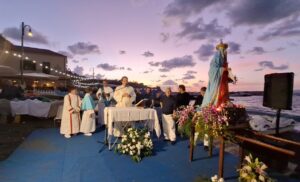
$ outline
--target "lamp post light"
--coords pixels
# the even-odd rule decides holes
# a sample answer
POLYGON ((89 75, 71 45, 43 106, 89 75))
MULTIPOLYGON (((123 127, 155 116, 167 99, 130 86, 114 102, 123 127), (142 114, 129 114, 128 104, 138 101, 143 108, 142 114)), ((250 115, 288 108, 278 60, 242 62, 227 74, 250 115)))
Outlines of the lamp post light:
POLYGON ((22 22, 21 27, 21 32, 22 30, 21 35, 21 56, 20 65, 21 77, 21 81, 22 85, 24 83, 23 70, 23 66, 24 50, 24 41, 25 31, 27 27, 28 29, 28 36, 32 37, 33 33, 32 35, 31 27, 29 25, 25 25, 24 22, 22 22))

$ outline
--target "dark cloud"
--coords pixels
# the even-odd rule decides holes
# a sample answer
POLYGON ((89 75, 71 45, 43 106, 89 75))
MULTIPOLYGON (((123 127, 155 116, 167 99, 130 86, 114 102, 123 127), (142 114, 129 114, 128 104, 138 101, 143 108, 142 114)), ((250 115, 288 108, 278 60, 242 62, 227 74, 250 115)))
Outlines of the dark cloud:
POLYGON ((171 17, 186 18, 190 16, 191 15, 198 14, 203 10, 208 7, 220 2, 222 1, 220 0, 173 0, 172 2, 168 4, 163 13, 167 17, 171 17))
POLYGON ((167 86, 174 86, 178 85, 175 81, 171 80, 167 80, 163 82, 162 85, 167 86))
POLYGON ((194 76, 195 75, 185 74, 182 79, 185 80, 189 80, 197 78, 194 76))
MULTIPOLYGON (((48 45, 49 43, 49 42, 46 36, 39 32, 34 29, 32 29, 32 32, 33 36, 31 37, 27 36, 27 34, 25 34, 24 39, 24 41, 33 43, 42 44, 48 45)), ((21 35, 21 26, 20 28, 12 27, 8 27, 10 28, 5 28, 2 33, 4 36, 15 40, 18 41, 20 41, 21 35)))
MULTIPOLYGON (((258 40, 262 41, 266 41, 271 40, 275 38, 283 37, 300 36, 300 21, 297 16, 293 16, 293 17, 285 21, 284 21, 278 25, 276 25, 270 28, 264 33, 262 35, 258 37, 258 40)), ((298 2, 300 2, 299 0, 298 2)))
POLYGON ((166 78, 168 76, 164 74, 159 76, 162 78, 166 78))
POLYGON ((278 51, 282 51, 286 49, 283 47, 279 47, 275 50, 278 51))
POLYGON ((188 73, 186 74, 197 74, 197 72, 192 70, 190 70, 186 72, 188 73))
POLYGON ((79 60, 72 60, 73 63, 79 63, 79 60))
POLYGON ((240 54, 240 51, 241 45, 235 42, 231 42, 233 41, 229 42, 228 43, 229 49, 228 47, 229 53, 234 54, 240 54))
POLYGON ((232 21, 234 25, 262 25, 269 24, 288 17, 296 13, 300 12, 300 1, 294 0, 274 0, 270 1, 264 0, 241 0, 236 2, 228 9, 228 15, 232 21))
POLYGON ((154 62, 152 61, 148 63, 150 66, 158 67, 160 64, 160 62, 154 62))
POLYGON ((146 74, 151 73, 155 70, 149 69, 151 70, 147 70, 142 73, 146 74))
POLYGON ((199 49, 193 52, 198 56, 198 59, 202 61, 207 61, 209 57, 213 55, 214 54, 215 46, 211 44, 203 44, 205 45, 201 45, 199 49))
POLYGON ((165 42, 169 40, 170 36, 170 34, 168 33, 160 33, 160 37, 162 42, 165 42))
POLYGON ((78 42, 72 45, 68 46, 68 49, 71 53, 81 55, 89 54, 93 53, 100 54, 100 50, 98 46, 98 45, 90 43, 91 42, 78 42))
POLYGON ((169 72, 171 70, 166 68, 165 68, 161 68, 157 70, 160 72, 169 72))
POLYGON ((126 51, 122 50, 120 50, 119 53, 121 55, 126 54, 126 51))
POLYGON ((182 80, 189 80, 197 78, 195 76, 195 75, 197 72, 190 70, 188 71, 183 75, 182 80))
POLYGON ((97 67, 98 68, 100 68, 106 71, 110 71, 119 70, 120 68, 115 65, 111 65, 107 63, 100 63, 102 64, 98 64, 97 67))
POLYGON ((266 53, 266 52, 263 47, 253 47, 252 49, 247 52, 255 54, 260 55, 266 53))
POLYGON ((193 57, 189 55, 186 55, 182 57, 176 57, 169 60, 165 60, 161 62, 150 62, 149 64, 152 66, 160 66, 162 67, 158 70, 161 72, 167 72, 175 68, 192 67, 193 67, 197 64, 193 61, 193 57))
POLYGON ((271 61, 262 61, 258 63, 258 64, 260 68, 254 70, 257 71, 261 71, 265 69, 266 68, 274 70, 284 70, 288 69, 288 65, 285 65, 283 64, 279 66, 275 66, 273 62, 271 61))
POLYGON ((149 51, 147 51, 142 54, 144 57, 153 57, 154 55, 155 54, 149 51))
POLYGON ((68 57, 68 58, 72 59, 74 57, 70 52, 64 51, 58 51, 58 53, 68 57))
POLYGON ((132 71, 132 69, 131 68, 127 68, 127 71, 132 71))
POLYGON ((73 72, 79 75, 83 75, 84 68, 81 66, 76 66, 73 70, 73 72))
POLYGON ((206 24, 204 22, 203 18, 200 18, 193 22, 184 22, 180 25, 182 26, 183 30, 176 35, 179 37, 186 37, 190 40, 199 40, 217 38, 215 37, 221 38, 231 33, 231 31, 230 29, 225 27, 218 24, 218 20, 217 19, 213 19, 210 23, 206 24))

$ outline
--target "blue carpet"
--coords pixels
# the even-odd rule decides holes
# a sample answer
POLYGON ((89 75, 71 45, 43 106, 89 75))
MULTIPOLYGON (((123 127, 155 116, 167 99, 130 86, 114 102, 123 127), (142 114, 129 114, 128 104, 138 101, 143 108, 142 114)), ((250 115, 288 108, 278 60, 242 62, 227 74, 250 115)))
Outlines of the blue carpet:
MULTIPOLYGON (((67 139, 60 135, 58 129, 39 129, 31 134, 8 159, 0 163, 0 181, 3 182, 161 182, 166 182, 170 181, 175 182, 192 182, 200 176, 206 177, 210 177, 216 174, 218 169, 218 151, 215 149, 213 157, 209 158, 200 145, 196 147, 195 154, 195 161, 191 163, 188 160, 188 140, 180 140, 173 146, 160 140, 154 139, 155 155, 150 157, 145 158, 139 163, 133 162, 130 157, 119 155, 112 151, 106 149, 99 153, 99 149, 103 146, 96 141, 103 140, 104 132, 99 132, 90 137, 86 137, 82 135, 77 136, 67 139)), ((226 181, 237 181, 236 165, 238 164, 237 158, 230 154, 225 154, 225 177, 226 181)))

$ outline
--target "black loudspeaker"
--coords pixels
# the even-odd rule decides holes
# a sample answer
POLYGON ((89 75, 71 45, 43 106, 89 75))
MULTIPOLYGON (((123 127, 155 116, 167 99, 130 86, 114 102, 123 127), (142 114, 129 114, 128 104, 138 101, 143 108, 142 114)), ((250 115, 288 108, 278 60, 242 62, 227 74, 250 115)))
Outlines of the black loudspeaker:
POLYGON ((293 110, 292 109, 293 88, 294 77, 294 73, 272 73, 274 74, 269 74, 265 75, 264 93, 263 98, 263 106, 268 107, 275 109, 293 110))

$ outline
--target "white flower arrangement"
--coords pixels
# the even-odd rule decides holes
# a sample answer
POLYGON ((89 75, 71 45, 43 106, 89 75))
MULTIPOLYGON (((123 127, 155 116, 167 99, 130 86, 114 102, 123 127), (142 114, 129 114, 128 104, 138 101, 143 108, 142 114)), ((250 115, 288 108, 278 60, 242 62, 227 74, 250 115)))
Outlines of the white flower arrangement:
POLYGON ((218 178, 217 174, 216 176, 215 174, 212 178, 211 176, 211 182, 224 182, 224 179, 222 178, 218 178))
POLYGON ((242 168, 238 170, 239 174, 239 181, 244 182, 249 182, 247 181, 254 182, 273 182, 274 180, 268 176, 267 172, 265 171, 267 168, 267 166, 257 158, 254 160, 251 154, 245 157, 244 162, 242 168))
POLYGON ((118 153, 126 155, 130 155, 135 162, 140 162, 142 158, 148 156, 152 155, 153 145, 153 143, 150 137, 150 133, 145 129, 142 129, 128 128, 124 135, 123 135, 121 139, 121 143, 117 145, 116 150, 118 153))

